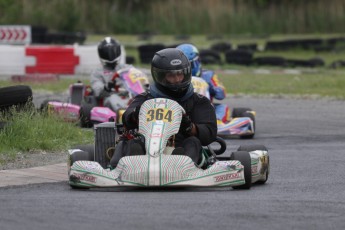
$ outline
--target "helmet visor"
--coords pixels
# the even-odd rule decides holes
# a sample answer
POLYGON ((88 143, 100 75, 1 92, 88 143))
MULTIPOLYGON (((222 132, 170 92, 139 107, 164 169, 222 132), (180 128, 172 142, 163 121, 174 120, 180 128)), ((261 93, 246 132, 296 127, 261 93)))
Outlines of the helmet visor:
POLYGON ((176 70, 163 70, 153 67, 152 66, 153 77, 155 81, 161 85, 166 87, 172 90, 176 90, 180 88, 184 88, 185 86, 190 84, 191 80, 190 68, 188 67, 182 69, 176 70))

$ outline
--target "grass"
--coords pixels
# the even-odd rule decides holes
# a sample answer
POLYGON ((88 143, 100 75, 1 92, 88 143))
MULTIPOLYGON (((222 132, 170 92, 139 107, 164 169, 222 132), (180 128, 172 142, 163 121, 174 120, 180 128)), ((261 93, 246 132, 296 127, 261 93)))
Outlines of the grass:
POLYGON ((87 143, 91 143, 93 140, 93 134, 92 130, 81 129, 75 124, 66 123, 59 118, 53 115, 52 116, 48 116, 44 113, 37 110, 28 103, 25 107, 19 110, 16 107, 12 107, 9 111, 0 113, 0 121, 6 121, 8 125, 4 129, 0 131, 0 138, 1 142, 0 149, 0 164, 15 160, 17 155, 20 153, 28 153, 36 151, 47 151, 51 152, 58 151, 64 151, 74 145, 87 143))
POLYGON ((15 85, 26 85, 30 86, 33 91, 34 92, 38 93, 43 92, 41 93, 46 92, 61 93, 68 92, 69 85, 74 83, 80 80, 86 84, 89 84, 89 80, 88 76, 79 76, 79 78, 61 78, 57 81, 51 82, 37 82, 33 81, 21 82, 15 82, 7 80, 6 79, 0 80, 0 87, 5 87, 15 85))
POLYGON ((344 100, 345 98, 345 78, 343 73, 328 71, 321 71, 316 73, 288 74, 255 74, 251 73, 235 74, 230 75, 221 73, 218 74, 221 80, 227 88, 227 93, 235 95, 237 94, 258 95, 285 95, 303 97, 313 96, 334 98, 344 100))

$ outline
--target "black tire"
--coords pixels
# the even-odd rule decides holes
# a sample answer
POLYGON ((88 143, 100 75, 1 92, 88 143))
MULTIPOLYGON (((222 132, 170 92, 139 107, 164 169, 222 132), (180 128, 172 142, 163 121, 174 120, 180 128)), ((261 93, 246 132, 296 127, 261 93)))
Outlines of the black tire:
POLYGON ((86 151, 80 150, 79 151, 75 151, 71 156, 70 154, 70 161, 69 163, 71 167, 76 161, 93 161, 94 157, 92 153, 86 151))
POLYGON ((90 104, 86 103, 82 103, 81 107, 80 108, 79 114, 80 122, 80 126, 83 128, 89 128, 93 127, 93 123, 91 121, 91 111, 94 106, 90 104))
POLYGON ((240 50, 245 50, 253 52, 257 51, 257 44, 241 44, 237 46, 237 49, 240 50))
POLYGON ((221 64, 221 57, 219 52, 215 50, 207 49, 203 49, 205 50, 200 50, 200 54, 201 62, 204 64, 221 64))
MULTIPOLYGON (((257 150, 261 150, 268 151, 266 147, 267 146, 261 145, 243 145, 239 146, 239 147, 237 151, 245 151, 249 152, 257 150)), ((268 158, 268 168, 266 172, 265 171, 266 176, 265 180, 260 180, 254 183, 257 184, 265 184, 268 179, 269 173, 269 167, 270 169, 269 164, 270 164, 269 159, 269 155, 268 158)))
MULTIPOLYGON (((94 144, 91 144, 87 145, 78 145, 72 148, 73 149, 80 149, 80 151, 75 151, 69 158, 69 163, 70 167, 77 161, 83 161, 81 160, 90 161, 94 161, 94 144)), ((87 189, 87 188, 75 186, 71 184, 70 183, 70 187, 73 189, 87 189)), ((69 180, 73 180, 74 179, 70 176, 69 180)))
POLYGON ((15 85, 17 86, 12 86, 0 88, 0 99, 1 97, 0 104, 0 109, 6 109, 14 105, 18 106, 19 105, 24 105, 29 102, 32 98, 32 91, 30 87, 26 85, 15 85))
POLYGON ((254 63, 257 65, 261 66, 261 65, 278 66, 283 66, 281 67, 287 66, 287 63, 285 58, 277 56, 269 56, 265 57, 258 57, 254 58, 254 63))
POLYGON ((73 149, 79 149, 83 151, 88 153, 89 154, 88 159, 90 161, 94 161, 94 159, 95 145, 93 144, 87 144, 83 145, 77 145, 72 148, 73 149))
POLYGON ((211 49, 214 50, 218 52, 225 52, 232 49, 232 47, 231 43, 227 42, 217 42, 219 43, 215 43, 211 45, 211 49))
POLYGON ((252 184, 251 162, 251 158, 249 152, 245 151, 235 151, 237 152, 233 152, 230 157, 230 160, 237 160, 241 162, 241 163, 244 167, 244 172, 245 184, 238 186, 231 187, 234 189, 250 189, 250 188, 252 184))
POLYGON ((43 100, 40 106, 40 110, 43 112, 47 111, 48 107, 48 103, 51 102, 61 102, 61 100, 55 99, 47 99, 43 100))
POLYGON ((252 109, 251 108, 243 107, 237 107, 239 108, 235 108, 232 110, 231 117, 235 118, 236 117, 243 117, 243 114, 247 112, 248 111, 252 111, 252 109))
POLYGON ((236 150, 239 151, 245 151, 249 152, 257 150, 262 150, 267 151, 267 148, 263 145, 240 145, 238 149, 236 150))
POLYGON ((247 65, 251 65, 253 62, 253 52, 246 50, 229 50, 225 52, 225 57, 226 63, 230 64, 247 65))

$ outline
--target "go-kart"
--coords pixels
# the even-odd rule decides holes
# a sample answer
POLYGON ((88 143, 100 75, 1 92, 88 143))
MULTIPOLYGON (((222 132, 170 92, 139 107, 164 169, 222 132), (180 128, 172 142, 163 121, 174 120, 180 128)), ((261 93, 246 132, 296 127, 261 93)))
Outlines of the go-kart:
POLYGON ((106 122, 94 126, 95 134, 95 144, 77 147, 69 150, 68 170, 69 184, 73 189, 108 187, 171 187, 216 187, 227 186, 237 189, 249 189, 253 183, 263 184, 267 181, 269 173, 269 156, 266 147, 261 145, 245 146, 240 146, 237 151, 233 152, 230 157, 219 156, 226 151, 225 141, 218 136, 216 142, 203 148, 201 152, 201 161, 196 164, 189 157, 182 155, 170 155, 174 147, 171 138, 178 132, 184 109, 176 102, 168 99, 158 98, 146 101, 141 107, 139 114, 139 127, 137 131, 130 134, 135 138, 141 138, 145 143, 146 155, 123 156, 115 168, 111 168, 109 163, 115 148, 120 133, 129 135, 113 122, 106 122), (221 146, 218 150, 211 147, 217 143, 221 146))
MULTIPOLYGON (((48 114, 56 113, 66 121, 71 122, 79 122, 81 127, 91 127, 96 124, 113 120, 119 122, 125 108, 122 108, 117 111, 114 111, 103 105, 103 100, 98 99, 94 96, 91 87, 80 82, 72 84, 69 88, 69 97, 66 103, 58 100, 53 100, 49 99, 44 101, 41 105, 42 110, 47 108, 48 114)), ((132 66, 131 67, 118 71, 116 74, 116 81, 121 83, 121 88, 112 89, 113 93, 117 93, 124 100, 128 101, 135 96, 147 90, 149 83, 147 76, 140 70, 132 66)))
MULTIPOLYGON (((228 105, 216 103, 213 103, 215 108, 217 119, 218 129, 218 133, 216 133, 220 136, 237 136, 241 138, 248 139, 253 138, 255 134, 255 120, 256 112, 249 108, 241 107, 237 108, 233 108, 230 114, 230 109, 228 105)), ((200 94, 205 96, 211 100, 210 94, 208 88, 209 87, 206 81, 199 77, 192 77, 192 82, 194 89, 194 91, 200 94)))

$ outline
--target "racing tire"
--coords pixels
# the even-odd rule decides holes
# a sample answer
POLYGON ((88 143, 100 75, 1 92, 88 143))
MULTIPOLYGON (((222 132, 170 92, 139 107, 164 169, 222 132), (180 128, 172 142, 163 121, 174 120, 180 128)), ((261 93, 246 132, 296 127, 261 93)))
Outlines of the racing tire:
POLYGON ((29 86, 25 85, 18 85, 14 86, 4 87, 0 88, 0 99, 1 97, 0 104, 0 110, 4 110, 8 109, 12 106, 23 106, 27 103, 32 99, 32 90, 29 86))
POLYGON ((94 161, 94 159, 95 145, 93 144, 87 144, 83 145, 77 145, 72 148, 73 149, 79 149, 87 153, 88 153, 88 159, 86 160, 93 161, 94 161))
POLYGON ((251 162, 251 158, 249 152, 247 151, 235 151, 237 152, 233 152, 230 157, 230 160, 237 160, 241 162, 241 163, 244 167, 244 174, 245 184, 238 186, 231 187, 234 189, 250 189, 252 184, 251 162))
MULTIPOLYGON (((72 148, 75 149, 81 149, 78 151, 73 152, 73 154, 69 156, 69 167, 70 167, 77 161, 83 161, 81 160, 90 161, 94 161, 94 145, 79 145, 81 146, 76 146, 72 148)), ((72 185, 74 184, 69 183, 70 187, 73 189, 86 189, 88 188, 72 185)), ((74 177, 70 176, 69 181, 73 180, 73 178, 74 177)))
POLYGON ((252 111, 252 109, 251 108, 243 107, 237 107, 239 108, 235 108, 232 110, 231 117, 235 118, 236 117, 243 117, 243 114, 247 112, 248 111, 252 111))
MULTIPOLYGON (((247 151, 249 152, 259 150, 268 151, 266 147, 267 146, 261 145, 240 145, 237 151, 247 151)), ((260 180, 254 183, 257 184, 265 184, 268 179, 269 173, 269 163, 270 165, 269 159, 269 155, 268 158, 268 168, 265 173, 265 178, 264 180, 260 180)))
POLYGON ((53 99, 47 99, 43 100, 40 106, 40 111, 45 112, 47 111, 48 107, 48 103, 51 102, 61 102, 61 100, 55 99, 57 100, 53 99))
POLYGON ((81 107, 80 108, 79 114, 80 122, 80 126, 83 128, 89 128, 93 127, 93 123, 91 121, 91 111, 94 106, 90 104, 86 103, 82 103, 81 107))

